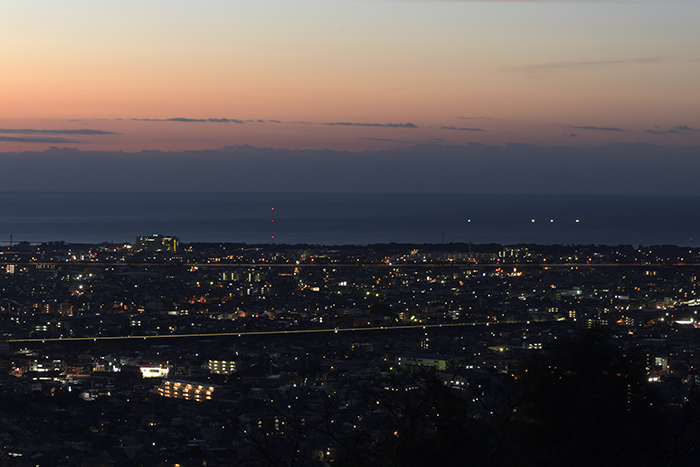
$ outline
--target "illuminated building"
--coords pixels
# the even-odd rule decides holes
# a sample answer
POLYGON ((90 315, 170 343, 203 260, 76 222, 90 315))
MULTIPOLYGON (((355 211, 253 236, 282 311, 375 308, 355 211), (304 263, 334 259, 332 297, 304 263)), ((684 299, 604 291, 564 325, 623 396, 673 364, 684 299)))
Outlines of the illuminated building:
POLYGON ((45 359, 33 359, 29 361, 28 370, 31 371, 35 371, 40 373, 49 372, 63 372, 65 369, 65 363, 61 360, 52 360, 47 358, 45 359))
POLYGON ((407 369, 413 369, 419 367, 431 367, 440 370, 446 370, 448 362, 445 357, 439 355, 414 353, 405 353, 397 356, 396 362, 398 366, 407 369))
POLYGON ((202 402, 206 400, 217 400, 221 398, 223 391, 223 387, 218 385, 202 384, 195 382, 191 382, 179 380, 163 380, 157 392, 164 397, 189 400, 193 400, 198 402, 202 402))
POLYGON ((154 252, 165 251, 176 252, 179 245, 179 238, 177 237, 165 236, 157 234, 153 234, 152 236, 146 236, 136 237, 134 248, 135 251, 141 251, 154 252))
POLYGON ((207 367, 211 373, 220 374, 232 374, 236 372, 236 365, 235 361, 229 361, 209 360, 207 363, 207 367))
POLYGON ((169 368, 165 367, 155 366, 141 366, 140 369, 143 378, 158 378, 167 377, 169 373, 169 368))

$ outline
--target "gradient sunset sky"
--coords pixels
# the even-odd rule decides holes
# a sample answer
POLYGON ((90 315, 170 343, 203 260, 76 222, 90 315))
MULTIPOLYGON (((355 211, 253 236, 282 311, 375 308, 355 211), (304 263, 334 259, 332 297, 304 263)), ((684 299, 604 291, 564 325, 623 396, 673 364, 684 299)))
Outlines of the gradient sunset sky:
POLYGON ((210 0, 188 1, 122 0, 118 2, 28 0, 0 5, 0 152, 44 150, 54 146, 94 151, 195 150, 245 144, 271 148, 352 150, 388 149, 433 142, 454 145, 476 142, 491 145, 526 143, 541 146, 582 146, 642 142, 671 147, 700 145, 700 1, 548 1, 210 0))

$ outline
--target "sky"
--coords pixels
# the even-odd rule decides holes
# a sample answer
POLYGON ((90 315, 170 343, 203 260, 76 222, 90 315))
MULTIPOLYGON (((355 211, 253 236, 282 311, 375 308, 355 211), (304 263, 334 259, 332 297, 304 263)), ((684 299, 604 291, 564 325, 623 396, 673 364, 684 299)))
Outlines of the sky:
POLYGON ((604 147, 615 158, 635 158, 633 148, 648 144, 657 158, 700 156, 700 0, 586 1, 275 0, 145 0, 116 2, 27 0, 0 3, 0 162, 17 161, 18 155, 27 154, 26 164, 40 157, 69 157, 53 148, 73 148, 88 156, 155 151, 201 161, 204 151, 246 146, 284 150, 296 158, 328 149, 338 161, 423 147, 423 164, 432 156, 449 157, 455 147, 521 148, 529 144, 551 154, 553 148, 565 148, 561 153, 581 148, 596 154, 604 147))

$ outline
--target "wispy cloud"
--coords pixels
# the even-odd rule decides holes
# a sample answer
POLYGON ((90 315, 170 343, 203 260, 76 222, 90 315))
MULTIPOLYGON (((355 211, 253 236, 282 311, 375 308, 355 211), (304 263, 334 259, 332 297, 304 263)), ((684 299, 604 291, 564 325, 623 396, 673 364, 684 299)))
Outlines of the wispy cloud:
POLYGON ((131 118, 127 119, 121 118, 117 118, 118 121, 126 121, 124 120, 132 121, 155 122, 168 122, 191 123, 233 123, 237 124, 252 123, 283 123, 283 121, 271 119, 266 120, 262 119, 250 119, 242 120, 244 119, 221 118, 194 118, 177 117, 173 118, 168 118, 164 119, 156 118, 131 118))
MULTIPOLYGON (((132 118, 127 120, 134 121, 140 121, 163 122, 173 122, 196 123, 233 123, 242 124, 246 121, 237 119, 219 118, 211 118, 201 119, 178 117, 174 118, 161 119, 149 118, 132 118)), ((116 119, 119 120, 125 120, 123 119, 116 119)))
POLYGON ((510 71, 521 72, 533 72, 575 68, 590 67, 612 66, 617 65, 639 65, 660 63, 664 61, 662 58, 642 58, 640 59, 614 60, 571 61, 555 62, 527 65, 520 67, 510 69, 510 71))
POLYGON ((32 143, 83 143, 80 141, 74 140, 66 138, 56 137, 24 137, 4 136, 0 136, 0 142, 9 142, 32 143))
POLYGON ((75 135, 109 135, 118 134, 118 133, 100 130, 84 129, 60 129, 56 130, 44 129, 0 129, 0 134, 22 134, 26 135, 39 134, 52 134, 75 135))
POLYGON ((343 122, 324 122, 323 125, 349 126, 375 127, 396 128, 419 128, 418 126, 410 122, 406 123, 365 123, 343 122))
MULTIPOLYGON (((641 0, 378 0, 381 1, 388 1, 410 3, 422 2, 437 3, 501 3, 505 2, 524 3, 639 3, 641 0)), ((648 2, 665 3, 663 2, 674 3, 682 3, 684 0, 647 0, 648 2)))
POLYGON ((194 118, 176 117, 174 118, 131 118, 127 119, 119 118, 115 120, 123 121, 156 122, 200 123, 234 123, 238 124, 253 123, 278 123, 276 124, 286 123, 312 125, 318 124, 336 126, 352 126, 373 127, 396 128, 420 128, 411 122, 403 123, 373 123, 351 122, 326 122, 322 123, 302 121, 296 121, 284 122, 280 120, 270 119, 246 119, 214 118, 194 118))
POLYGON ((686 125, 677 125, 667 132, 672 133, 691 134, 700 131, 700 130, 693 128, 692 128, 686 125))
MULTIPOLYGON (((507 2, 514 3, 584 3, 639 3, 645 0, 373 0, 379 2, 408 3, 494 3, 503 3, 507 2)), ((646 2, 653 3, 683 3, 683 0, 646 0, 646 2)), ((685 0, 689 2, 694 0, 685 0)))
MULTIPOLYGON (((644 130, 648 134, 657 135, 674 134, 678 134, 689 135, 700 131, 700 129, 693 128, 686 125, 677 125, 666 131, 648 130, 644 130)), ((658 125, 654 127, 659 128, 658 125)))
POLYGON ((493 120, 493 118, 491 117, 469 117, 459 116, 456 118, 466 120, 493 120))
POLYGON ((469 131, 476 131, 474 132, 482 131, 486 131, 486 130, 479 128, 469 128, 461 127, 447 126, 443 126, 439 129, 446 130, 469 131))
POLYGON ((625 130, 615 127, 607 127, 585 126, 573 126, 572 124, 571 128, 589 130, 611 131, 616 132, 624 132, 625 130))
POLYGON ((384 142, 407 143, 414 144, 417 142, 415 141, 400 140, 381 138, 363 137, 359 137, 358 140, 381 141, 384 142))

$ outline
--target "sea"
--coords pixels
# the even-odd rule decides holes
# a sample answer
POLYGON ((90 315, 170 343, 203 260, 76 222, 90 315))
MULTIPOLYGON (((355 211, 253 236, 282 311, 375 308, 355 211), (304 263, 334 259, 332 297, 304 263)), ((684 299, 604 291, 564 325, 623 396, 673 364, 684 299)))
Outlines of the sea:
POLYGON ((70 243, 134 242, 136 236, 159 234, 179 237, 181 242, 224 242, 331 245, 390 243, 432 244, 457 242, 515 244, 607 244, 700 246, 700 197, 579 195, 464 194, 250 193, 197 193, 14 192, 0 194, 0 245, 24 241, 32 243, 63 241, 70 243))

